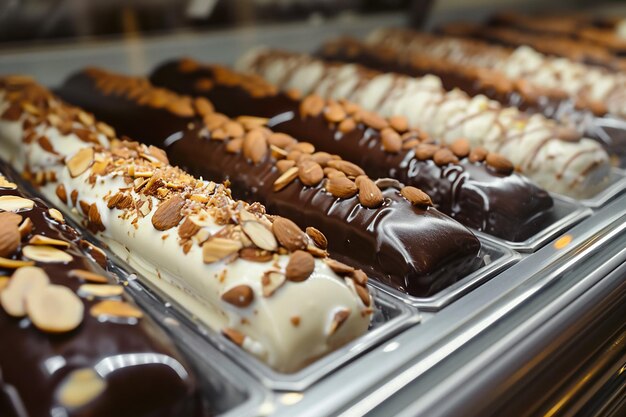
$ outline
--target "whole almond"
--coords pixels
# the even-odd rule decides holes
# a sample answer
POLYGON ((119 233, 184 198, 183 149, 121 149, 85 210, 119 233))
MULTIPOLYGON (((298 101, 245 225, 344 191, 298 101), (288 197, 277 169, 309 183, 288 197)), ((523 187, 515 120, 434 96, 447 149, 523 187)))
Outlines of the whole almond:
POLYGON ((267 118, 252 116, 240 116, 235 119, 243 125, 246 130, 251 130, 258 127, 266 126, 269 119, 267 118))
POLYGON ((367 275, 360 269, 355 269, 349 274, 350 278, 352 278, 357 285, 365 287, 367 283, 368 279, 367 275))
POLYGON ((415 187, 408 186, 403 188, 400 192, 402 196, 406 198, 412 205, 424 207, 425 206, 432 206, 432 201, 428 195, 421 190, 415 187))
POLYGON ((292 252, 296 250, 302 250, 306 249, 307 241, 305 233, 291 220, 281 217, 276 217, 272 225, 272 230, 277 239, 280 244, 292 252))
POLYGON ((440 148, 438 145, 421 143, 415 149, 415 154, 418 160, 425 160, 432 159, 435 154, 440 148))
POLYGON ((222 300, 228 303, 238 307, 244 308, 250 305, 254 299, 254 293, 251 287, 247 285, 238 285, 231 288, 221 295, 222 300))
POLYGON ((244 138, 242 148, 244 156, 249 159, 255 164, 261 162, 266 156, 268 151, 268 147, 267 140, 259 130, 253 130, 248 132, 244 138))
POLYGON ((486 163, 491 167, 496 170, 496 172, 506 175, 508 175, 512 173, 514 169, 513 163, 502 155, 496 153, 490 152, 486 157, 486 163))
POLYGON ((354 119, 352 118, 346 118, 339 123, 338 128, 340 132, 345 134, 350 132, 356 129, 357 125, 354 119))
POLYGON ((175 194, 167 200, 160 203, 152 218, 152 223, 155 229, 160 231, 164 231, 177 226, 183 218, 182 209, 185 204, 185 199, 179 195, 175 194))
POLYGON ((308 142, 298 142, 291 145, 287 148, 288 151, 297 150, 303 153, 304 154, 312 154, 316 151, 314 145, 308 142))
POLYGON ((338 177, 334 178, 327 179, 325 187, 328 192, 335 197, 340 198, 348 198, 352 197, 356 194, 358 190, 356 184, 348 178, 342 177, 338 177))
POLYGON ((318 116, 322 111, 324 109, 325 103, 323 98, 317 95, 313 94, 306 97, 301 101, 300 112, 302 116, 318 116))
POLYGON ((324 261, 331 269, 334 272, 340 275, 345 275, 353 273, 355 270, 354 268, 341 262, 337 261, 333 259, 328 259, 324 261))
POLYGON ((387 152, 391 153, 395 153, 399 152, 402 148, 402 140, 399 134, 394 130, 390 128, 386 128, 381 131, 382 148, 387 152))
POLYGON ((364 176, 360 176, 356 179, 358 179, 357 184, 359 191, 358 197, 360 202, 364 207, 371 208, 375 208, 380 206, 383 202, 383 195, 380 189, 376 185, 369 177, 364 176))
POLYGON ((292 137, 284 133, 273 132, 267 139, 268 143, 278 147, 284 149, 297 142, 293 137, 292 137))
POLYGON ((322 167, 317 163, 312 160, 303 160, 298 163, 298 172, 299 178, 302 183, 307 186, 315 186, 321 182, 324 177, 324 173, 322 167))
POLYGON ((22 218, 19 214, 8 212, 2 212, 0 215, 0 257, 9 257, 16 252, 20 244, 21 238, 21 234, 19 228, 22 218))
POLYGON ((286 279, 295 282, 300 282, 305 280, 313 273, 315 266, 315 262, 313 256, 307 252, 299 250, 292 253, 289 259, 289 261, 286 267, 286 279))
POLYGON ((389 125, 387 121, 376 113, 368 111, 363 111, 361 114, 361 119, 364 124, 374 129, 381 130, 385 128, 389 125))
POLYGON ((334 168, 329 167, 325 167, 323 170, 326 177, 329 178, 346 177, 346 175, 342 172, 334 168))
POLYGON ((198 97, 194 99, 194 105, 196 109, 196 110, 201 116, 205 116, 214 112, 215 110, 213 104, 207 99, 203 97, 198 97))
POLYGON ((342 160, 332 160, 327 163, 328 167, 336 169, 344 173, 349 177, 356 177, 360 175, 364 175, 365 173, 359 166, 350 162, 342 160))
POLYGON ((481 147, 476 147, 472 148, 469 155, 469 159, 472 163, 484 161, 488 154, 489 153, 485 148, 481 147))
POLYGON ((371 305, 371 298, 369 292, 366 287, 358 286, 360 285, 355 285, 354 288, 357 294, 365 306, 368 307, 371 305))
POLYGON ((294 166, 285 171, 281 176, 277 178, 273 184, 274 191, 280 191, 292 182, 298 177, 299 169, 298 167, 294 166))
POLYGON ((56 188, 55 192, 58 198, 65 204, 67 204, 67 193, 64 185, 63 184, 59 184, 56 188))
POLYGON ((256 248, 247 247, 239 250, 239 258, 245 260, 253 262, 258 262, 262 263, 271 261, 274 256, 273 252, 268 251, 256 248))
POLYGON ((320 166, 325 167, 329 161, 338 159, 337 158, 337 157, 330 154, 326 152, 321 151, 317 152, 316 152, 311 155, 311 160, 319 164, 320 166))
POLYGON ((442 148, 437 151, 433 156, 433 161, 439 166, 443 166, 449 164, 458 163, 458 158, 454 155, 450 149, 446 148, 442 148))
POLYGON ((469 141, 465 138, 461 138, 456 140, 450 145, 450 149, 453 153, 455 155, 460 158, 463 158, 469 155, 470 151, 470 145, 469 141))
POLYGON ((296 161, 288 160, 280 160, 276 162, 276 166, 278 170, 281 174, 285 172, 290 168, 294 167, 296 163, 294 162, 296 161))
POLYGON ((337 123, 341 121, 346 118, 346 114, 342 106, 334 102, 330 102, 324 110, 324 115, 327 121, 334 123, 337 123))
POLYGON ((400 133, 406 132, 408 129, 408 121, 406 117, 401 115, 397 115, 389 118, 388 121, 391 127, 391 128, 400 133))
POLYGON ((328 243, 327 239, 323 233, 317 229, 313 227, 307 227, 306 230, 306 234, 312 239, 316 246, 322 249, 326 249, 328 245, 328 243))

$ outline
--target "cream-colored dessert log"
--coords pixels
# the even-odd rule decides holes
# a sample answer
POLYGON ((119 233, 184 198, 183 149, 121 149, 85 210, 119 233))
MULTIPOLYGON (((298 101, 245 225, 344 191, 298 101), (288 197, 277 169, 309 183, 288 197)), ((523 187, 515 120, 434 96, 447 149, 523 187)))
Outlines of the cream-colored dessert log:
POLYGON ((233 200, 224 185, 197 179, 170 165, 162 149, 117 140, 111 128, 95 121, 91 115, 62 103, 41 87, 27 80, 9 77, 0 80, 0 149, 20 171, 38 185, 42 193, 56 203, 64 204, 120 256, 136 267, 147 280, 164 291, 197 318, 280 371, 294 371, 366 332, 371 319, 373 304, 366 286, 365 274, 325 257, 325 252, 315 246, 315 242, 288 220, 275 221, 275 217, 265 214, 263 206, 233 200), (298 245, 304 238, 308 250, 294 250, 298 245))
POLYGON ((346 98, 384 116, 405 115, 412 126, 422 129, 441 142, 451 142, 460 137, 466 137, 473 146, 483 146, 491 151, 498 152, 510 159, 518 170, 549 191, 580 198, 593 196, 605 187, 610 171, 609 159, 605 150, 595 141, 581 137, 576 132, 538 114, 530 116, 515 108, 507 108, 481 95, 472 97, 459 90, 447 92, 442 86, 441 80, 434 76, 415 78, 392 73, 382 74, 351 64, 332 64, 305 55, 257 48, 238 60, 238 68, 245 71, 257 73, 284 90, 296 88, 305 94, 315 93, 328 98, 346 98))
POLYGON ((371 44, 380 45, 389 48, 401 54, 418 53, 434 58, 440 58, 456 64, 490 69, 499 71, 508 78, 513 80, 522 79, 531 86, 564 91, 579 106, 593 110, 597 114, 612 113, 622 117, 626 116, 626 74, 560 57, 547 56, 528 46, 520 46, 514 49, 489 44, 488 42, 449 36, 435 35, 399 29, 381 29, 372 33, 367 41, 371 44))

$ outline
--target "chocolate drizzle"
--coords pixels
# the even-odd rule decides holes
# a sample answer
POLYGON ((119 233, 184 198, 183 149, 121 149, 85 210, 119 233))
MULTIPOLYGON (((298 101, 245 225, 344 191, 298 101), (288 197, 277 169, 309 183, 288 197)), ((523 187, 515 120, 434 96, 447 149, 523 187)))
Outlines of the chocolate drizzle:
POLYGON ((198 66, 192 71, 180 71, 180 62, 164 64, 153 73, 152 80, 157 84, 169 87, 184 94, 201 95, 210 99, 219 110, 230 116, 249 114, 271 118, 268 124, 272 129, 308 140, 321 150, 335 153, 362 166, 371 177, 393 177, 407 185, 413 185, 426 191, 440 210, 466 225, 509 240, 523 240, 540 230, 552 221, 551 214, 552 201, 547 194, 517 174, 509 175, 498 174, 483 163, 470 161, 468 157, 460 158, 460 162, 442 166, 437 165, 432 159, 422 160, 411 150, 403 150, 396 153, 386 152, 381 145, 381 134, 379 130, 360 123, 351 131, 342 134, 341 125, 333 126, 321 115, 302 117, 300 112, 301 100, 285 93, 252 94, 244 84, 220 82, 214 73, 216 67, 198 66), (201 91, 196 87, 200 80, 212 80, 211 90, 201 91))
MULTIPOLYGON (((68 415, 113 416, 165 416, 196 415, 198 402, 196 397, 194 378, 187 373, 185 361, 177 354, 165 335, 146 317, 137 320, 121 321, 104 320, 89 313, 90 308, 101 300, 92 298, 80 298, 85 306, 84 318, 79 327, 67 333, 49 334, 35 328, 27 318, 19 319, 11 317, 0 306, 0 333, 2 337, 0 349, 0 416, 22 416, 20 409, 32 417, 49 415, 54 408, 63 409, 68 415), (95 370, 104 380, 107 386, 102 393, 86 404, 74 409, 63 405, 60 395, 61 388, 73 372, 80 369, 95 370)), ((93 272, 102 278, 107 275, 79 249, 83 242, 79 234, 67 224, 57 221, 42 202, 25 192, 0 187, 0 196, 21 196, 35 201, 34 209, 17 213, 25 220, 30 219, 32 230, 21 238, 21 248, 36 234, 66 242, 71 246, 63 251, 71 255, 72 259, 69 263, 35 263, 49 275, 51 283, 65 287, 75 292, 87 281, 72 276, 70 271, 76 269, 93 272)), ((17 177, 4 162, 0 162, 0 173, 19 184, 17 177)), ((13 269, 0 268, 0 276, 11 276, 13 269)), ((24 259, 20 249, 10 259, 24 259)), ((132 303, 126 295, 116 298, 132 303)), ((109 284, 114 284, 113 278, 108 277, 109 284)))
MULTIPOLYGON (((186 120, 168 111, 140 104, 121 95, 107 94, 96 87, 94 79, 84 73, 79 73, 68 80, 58 93, 65 99, 87 109, 114 126, 119 132, 157 144, 166 143, 169 158, 191 172, 217 181, 228 179, 235 195, 250 201, 259 201, 265 204, 268 211, 291 219, 301 226, 312 226, 322 231, 328 238, 328 249, 335 258, 363 269, 370 275, 396 288, 418 296, 430 295, 447 286, 477 267, 480 262, 476 256, 480 245, 477 239, 466 229, 431 207, 411 205, 395 187, 382 187, 383 202, 375 208, 366 208, 361 205, 357 196, 337 198, 329 193, 327 182, 323 181, 311 186, 303 186, 300 180, 294 180, 276 192, 275 183, 281 175, 276 159, 270 154, 254 163, 241 152, 230 150, 228 146, 236 140, 217 140, 212 137, 220 127, 208 128, 202 120, 186 120), (159 119, 157 128, 148 121, 159 119)), ((306 144, 298 144, 304 149, 306 144)))

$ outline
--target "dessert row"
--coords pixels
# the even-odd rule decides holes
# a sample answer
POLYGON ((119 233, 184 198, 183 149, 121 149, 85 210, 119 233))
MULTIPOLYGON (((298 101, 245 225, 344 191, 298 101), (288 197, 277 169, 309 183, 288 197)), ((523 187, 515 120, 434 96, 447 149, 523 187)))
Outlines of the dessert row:
MULTIPOLYGON (((81 224, 140 274, 140 279, 174 299, 185 311, 241 349, 279 372, 292 373, 369 332, 376 304, 368 281, 414 297, 430 297, 486 266, 475 230, 509 241, 523 241, 556 223, 554 192, 584 200, 606 188, 611 170, 608 154, 597 141, 585 138, 570 125, 499 102, 450 88, 433 74, 420 77, 381 72, 398 69, 407 63, 354 40, 341 40, 325 46, 320 54, 334 61, 288 52, 259 49, 242 56, 237 70, 183 59, 163 64, 147 78, 126 76, 91 67, 73 75, 53 93, 24 76, 0 77, 0 152, 12 166, 0 164, 0 325, 13 342, 0 348, 0 415, 43 415, 53 408, 86 415, 147 415, 157 410, 164 415, 192 415, 199 412, 197 383, 193 372, 171 343, 107 272, 103 253, 67 224, 59 209, 81 224), (131 384, 150 385, 155 379, 163 393, 148 389, 132 402, 123 395, 131 384), (19 185, 14 169, 56 208, 50 208, 19 185), (374 69, 338 61, 355 60, 371 66, 390 61, 399 66, 374 69)), ((502 78, 498 87, 537 92, 523 83, 502 78)), ((373 35, 374 41, 392 45, 396 30, 373 35)), ((460 73, 454 76, 487 79, 481 72, 460 73)), ((438 68, 439 57, 431 59, 432 68, 438 68)), ((542 103, 543 94, 531 97, 542 103)))

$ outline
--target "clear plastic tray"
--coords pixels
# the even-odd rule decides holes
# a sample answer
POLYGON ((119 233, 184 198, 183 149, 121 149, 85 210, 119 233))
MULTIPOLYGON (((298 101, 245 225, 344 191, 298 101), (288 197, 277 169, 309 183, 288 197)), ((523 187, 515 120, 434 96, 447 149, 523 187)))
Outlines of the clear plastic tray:
POLYGON ((562 233, 588 217, 592 214, 592 210, 578 202, 570 198, 557 195, 552 195, 554 203, 553 215, 555 220, 548 226, 541 231, 523 241, 517 242, 498 238, 479 231, 473 231, 477 236, 486 241, 496 242, 516 251, 524 253, 530 253, 534 252, 558 235, 562 233))
POLYGON ((438 311, 461 297, 507 268, 511 266, 521 259, 521 255, 509 248, 499 243, 488 240, 484 240, 480 238, 482 245, 479 256, 481 256, 485 262, 484 266, 466 276, 461 278, 452 285, 429 297, 418 297, 406 294, 391 287, 383 283, 375 282, 371 280, 372 285, 378 288, 383 292, 387 293, 407 304, 420 310, 429 312, 438 311))
POLYGON ((626 190, 626 171, 618 168, 612 168, 607 186, 604 190, 589 199, 579 200, 581 204, 582 204, 593 209, 597 209, 603 206, 626 190))

